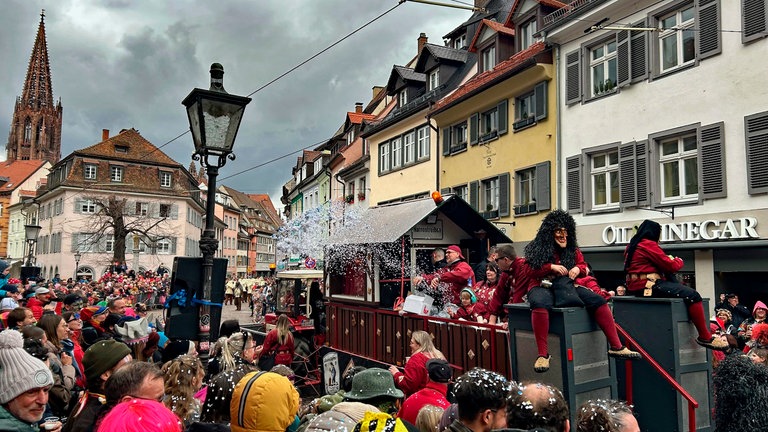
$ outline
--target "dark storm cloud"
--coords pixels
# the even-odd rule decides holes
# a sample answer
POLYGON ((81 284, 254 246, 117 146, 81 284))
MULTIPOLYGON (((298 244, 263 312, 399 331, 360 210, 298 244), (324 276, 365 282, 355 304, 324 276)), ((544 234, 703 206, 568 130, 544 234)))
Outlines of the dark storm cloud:
MULTIPOLYGON (((20 95, 41 9, 46 7, 46 27, 52 67, 54 97, 63 99, 64 115, 62 146, 63 155, 100 141, 101 129, 110 129, 113 134, 131 126, 183 165, 188 167, 193 147, 189 134, 167 145, 170 140, 189 128, 180 102, 193 87, 208 88, 208 68, 213 61, 225 65, 225 87, 231 93, 247 95, 398 3, 397 0, 344 0, 172 1, 73 0, 54 2, 15 0, 8 2, 0 19, 0 77, 0 136, 6 136, 16 96, 20 95)), ((231 175, 332 137, 356 102, 368 103, 374 85, 385 85, 393 64, 405 64, 415 55, 418 33, 426 31, 432 43, 441 43, 441 36, 459 25, 471 12, 412 3, 406 3, 309 63, 251 96, 253 100, 246 110, 235 148, 237 158, 220 171, 224 184, 249 193, 267 193, 277 199, 298 153, 242 175, 231 175)))

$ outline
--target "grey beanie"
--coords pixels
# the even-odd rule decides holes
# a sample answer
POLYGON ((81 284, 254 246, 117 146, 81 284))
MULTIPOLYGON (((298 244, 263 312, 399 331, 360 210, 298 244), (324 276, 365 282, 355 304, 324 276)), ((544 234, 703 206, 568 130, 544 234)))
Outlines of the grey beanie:
POLYGON ((50 370, 41 360, 35 358, 23 349, 23 338, 20 332, 11 329, 0 332, 0 404, 5 404, 31 389, 47 387, 55 384, 50 370))

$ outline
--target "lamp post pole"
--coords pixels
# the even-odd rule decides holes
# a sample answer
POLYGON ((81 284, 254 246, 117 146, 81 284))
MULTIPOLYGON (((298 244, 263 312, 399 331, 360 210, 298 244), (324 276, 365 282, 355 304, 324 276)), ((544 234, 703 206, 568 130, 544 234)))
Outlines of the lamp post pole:
POLYGON ((76 251, 74 255, 74 256, 76 263, 74 274, 74 282, 77 283, 78 281, 78 277, 79 263, 82 256, 80 252, 76 251))
MULTIPOLYGON (((211 335, 217 336, 218 323, 212 319, 211 306, 221 308, 220 304, 212 305, 211 300, 214 257, 218 247, 214 226, 215 216, 216 181, 219 169, 225 165, 227 159, 234 160, 236 156, 231 152, 245 107, 252 99, 226 93, 223 85, 224 70, 221 64, 213 63, 210 69, 211 83, 209 91, 196 88, 181 102, 186 108, 195 147, 194 160, 200 161, 201 166, 205 166, 207 177, 206 212, 205 225, 199 244, 203 260, 202 269, 202 283, 196 297, 199 308, 198 324, 199 358, 205 367, 208 363, 211 335)), ((220 311, 212 316, 220 316, 220 311)))
POLYGON ((33 224, 25 225, 25 237, 28 247, 28 254, 26 264, 27 268, 33 265, 33 260, 34 246, 37 240, 39 233, 42 227, 38 225, 36 225, 33 220, 33 224))

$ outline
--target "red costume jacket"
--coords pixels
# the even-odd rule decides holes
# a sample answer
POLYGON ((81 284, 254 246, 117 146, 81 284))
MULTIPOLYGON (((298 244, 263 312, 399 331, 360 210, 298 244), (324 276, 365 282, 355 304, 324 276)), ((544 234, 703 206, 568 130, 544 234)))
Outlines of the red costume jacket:
POLYGON ((394 375, 394 381, 396 386, 404 392, 406 397, 426 387, 428 380, 429 382, 428 373, 426 367, 426 363, 430 358, 423 352, 419 352, 411 356, 405 365, 404 372, 399 372, 394 375))
POLYGON ((461 290, 469 285, 467 280, 471 280, 471 284, 474 285, 474 272, 469 264, 462 260, 459 260, 447 265, 433 274, 424 276, 425 283, 429 283, 438 276, 441 285, 446 287, 446 291, 450 296, 446 301, 456 304, 460 304, 459 294, 461 290))
MULTIPOLYGON (((636 274, 658 273, 664 281, 664 274, 678 272, 683 266, 683 260, 678 257, 671 257, 665 254, 657 242, 647 239, 643 239, 638 244, 633 255, 632 259, 626 271, 629 275, 636 274)), ((632 280, 628 277, 627 284, 628 291, 638 291, 645 288, 646 280, 639 278, 632 280)))
POLYGON ((277 329, 272 329, 266 336, 264 341, 262 354, 268 354, 274 352, 275 354, 275 364, 282 364, 290 367, 294 356, 294 341, 292 337, 287 337, 285 343, 281 344, 279 342, 277 334, 277 329))
POLYGON ((482 303, 478 302, 474 304, 466 307, 460 305, 453 318, 456 319, 463 319, 469 321, 478 322, 478 317, 482 317, 486 322, 490 315, 490 314, 486 308, 482 303))

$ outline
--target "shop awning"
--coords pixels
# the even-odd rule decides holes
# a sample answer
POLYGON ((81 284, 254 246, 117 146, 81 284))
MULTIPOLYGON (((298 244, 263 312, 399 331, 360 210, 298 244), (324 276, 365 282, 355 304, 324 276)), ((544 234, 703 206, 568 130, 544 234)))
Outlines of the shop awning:
POLYGON ((348 222, 345 226, 336 231, 330 239, 328 244, 335 245, 389 243, 394 242, 407 233, 416 225, 425 220, 431 215, 435 214, 450 220, 465 231, 470 236, 481 229, 485 231, 492 244, 513 242, 494 225, 485 219, 463 200, 453 195, 447 195, 441 204, 436 205, 431 198, 427 198, 370 208, 357 220, 348 222))

